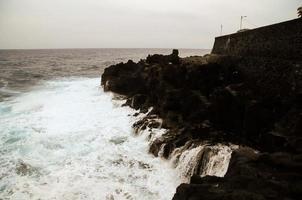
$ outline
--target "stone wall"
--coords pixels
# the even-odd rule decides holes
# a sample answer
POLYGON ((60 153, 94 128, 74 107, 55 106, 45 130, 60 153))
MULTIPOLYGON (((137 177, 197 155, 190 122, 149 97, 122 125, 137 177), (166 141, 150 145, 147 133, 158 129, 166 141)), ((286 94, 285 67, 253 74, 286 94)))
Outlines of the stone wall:
POLYGON ((243 32, 227 35, 215 38, 215 41, 212 53, 221 55, 242 56, 265 57, 269 57, 283 59, 298 60, 302 60, 302 18, 271 25, 250 30, 243 32))

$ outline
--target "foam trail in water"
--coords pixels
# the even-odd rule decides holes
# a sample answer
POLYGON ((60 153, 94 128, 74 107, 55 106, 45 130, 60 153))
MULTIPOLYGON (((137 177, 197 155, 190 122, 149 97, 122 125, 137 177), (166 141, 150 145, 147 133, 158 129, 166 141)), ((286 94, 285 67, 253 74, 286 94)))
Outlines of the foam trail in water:
POLYGON ((169 166, 169 163, 148 154, 148 144, 144 137, 136 137, 132 135, 132 122, 128 116, 134 112, 129 108, 116 105, 112 102, 112 96, 103 93, 102 89, 98 89, 99 79, 67 79, 65 80, 48 82, 39 89, 17 97, 13 100, 0 103, 0 197, 11 199, 151 199, 171 199, 180 180, 177 176, 177 172, 169 166))

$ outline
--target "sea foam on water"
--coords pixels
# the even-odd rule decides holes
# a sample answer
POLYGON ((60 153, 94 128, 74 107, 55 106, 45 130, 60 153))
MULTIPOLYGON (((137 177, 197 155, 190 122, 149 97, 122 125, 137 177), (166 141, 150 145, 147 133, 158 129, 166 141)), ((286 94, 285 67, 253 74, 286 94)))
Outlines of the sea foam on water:
POLYGON ((116 101, 112 102, 112 95, 108 93, 105 94, 99 86, 100 78, 78 78, 76 79, 65 79, 46 82, 38 88, 9 100, 0 103, 0 191, 0 197, 4 199, 171 199, 177 186, 181 181, 177 175, 177 170, 173 169, 168 162, 148 154, 148 144, 143 136, 134 136, 131 126, 134 120, 127 116, 135 113, 129 108, 120 106, 122 102, 116 101))

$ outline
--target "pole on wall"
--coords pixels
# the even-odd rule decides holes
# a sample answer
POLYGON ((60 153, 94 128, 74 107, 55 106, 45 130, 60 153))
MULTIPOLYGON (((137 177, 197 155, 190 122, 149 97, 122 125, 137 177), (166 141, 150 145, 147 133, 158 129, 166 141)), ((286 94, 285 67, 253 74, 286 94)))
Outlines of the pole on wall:
POLYGON ((242 30, 243 20, 243 19, 247 17, 248 16, 241 16, 240 23, 240 30, 242 30))

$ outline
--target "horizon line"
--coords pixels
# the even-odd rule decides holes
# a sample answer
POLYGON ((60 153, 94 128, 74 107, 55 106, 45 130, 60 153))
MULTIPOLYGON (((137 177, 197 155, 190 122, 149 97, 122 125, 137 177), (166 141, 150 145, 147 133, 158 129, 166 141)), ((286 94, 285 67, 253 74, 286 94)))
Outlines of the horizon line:
POLYGON ((80 49, 78 50, 83 49, 170 49, 187 50, 210 50, 213 48, 180 48, 164 47, 166 48, 158 47, 160 48, 152 47, 65 47, 67 48, 63 47, 65 48, 4 48, 0 48, 0 50, 57 50, 80 49))

